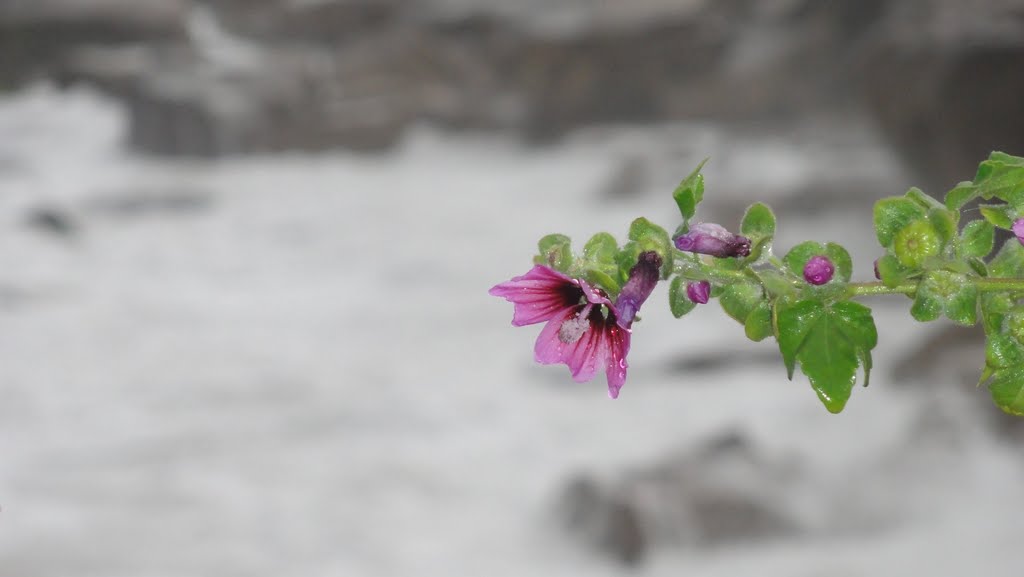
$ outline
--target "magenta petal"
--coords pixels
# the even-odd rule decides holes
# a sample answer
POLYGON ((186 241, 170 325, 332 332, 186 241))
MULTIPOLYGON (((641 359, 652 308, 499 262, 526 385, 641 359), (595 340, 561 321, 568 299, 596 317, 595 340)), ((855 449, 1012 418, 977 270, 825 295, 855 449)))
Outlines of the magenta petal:
POLYGON ((559 337, 559 331, 563 323, 572 318, 576 311, 570 311, 568 314, 551 319, 537 338, 535 346, 535 360, 542 364, 556 364, 561 363, 567 365, 575 381, 582 382, 591 380, 600 368, 605 364, 608 351, 603 339, 602 331, 592 325, 575 343, 565 343, 559 337))
POLYGON ((616 325, 612 325, 607 330, 607 364, 606 373, 609 395, 613 399, 617 398, 626 378, 628 365, 626 358, 630 348, 630 340, 631 336, 629 332, 616 325))
POLYGON ((559 315, 560 312, 577 304, 571 296, 572 292, 580 290, 576 282, 564 275, 547 267, 537 265, 524 275, 519 276, 490 288, 489 294, 504 298, 515 305, 512 325, 519 326, 533 324, 545 321, 559 315))

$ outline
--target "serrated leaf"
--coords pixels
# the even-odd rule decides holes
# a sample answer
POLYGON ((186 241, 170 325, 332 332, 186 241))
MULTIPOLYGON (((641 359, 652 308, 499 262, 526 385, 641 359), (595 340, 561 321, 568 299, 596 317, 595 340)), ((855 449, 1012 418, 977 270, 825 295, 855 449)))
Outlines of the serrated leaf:
POLYGON ((753 341, 758 342, 774 334, 771 308, 768 302, 762 301, 747 317, 744 325, 746 337, 753 341))
POLYGON ((671 312, 675 318, 680 318, 690 312, 696 307, 696 303, 690 300, 687 294, 686 288, 687 282, 681 277, 672 278, 669 289, 669 299, 671 312))
POLYGON ((871 364, 870 351, 877 343, 877 333, 869 309, 856 303, 844 302, 828 306, 819 301, 804 300, 781 307, 776 316, 779 345, 790 376, 797 361, 827 410, 834 413, 842 411, 852 391, 858 366, 865 367, 865 382, 871 364))
POLYGON ((736 283, 726 287, 719 298, 719 302, 726 313, 741 324, 745 324, 747 318, 764 298, 762 288, 758 285, 746 283, 736 283))
POLYGON ((995 404, 1007 413, 1019 416, 1024 416, 1024 365, 1018 365, 1005 369, 995 371, 989 389, 995 404))
POLYGON ((776 227, 776 220, 775 216, 769 207, 762 203, 756 203, 748 207, 741 222, 741 234, 755 240, 760 239, 770 238, 775 235, 776 227))
POLYGON ((566 274, 573 264, 574 258, 571 249, 571 241, 568 236, 560 234, 551 234, 545 236, 538 241, 538 246, 539 254, 534 257, 534 263, 544 265, 566 274))
POLYGON ((996 227, 1009 230, 1012 227, 1014 218, 1012 210, 1008 205, 980 205, 978 208, 984 219, 996 227))
POLYGON ((876 202, 873 209, 873 219, 877 238, 881 246, 888 248, 891 244, 896 234, 910 223, 923 217, 927 214, 926 210, 912 200, 902 197, 887 197, 876 202))
POLYGON ((990 223, 983 220, 976 220, 967 224, 962 231, 960 239, 960 251, 963 256, 968 257, 983 257, 989 254, 994 248, 995 234, 995 227, 990 223))
POLYGON ((688 221, 693 218, 696 212, 696 208, 703 198, 704 192, 704 178, 701 171, 708 159, 705 159, 698 164, 695 170, 682 181, 672 193, 684 221, 688 221))

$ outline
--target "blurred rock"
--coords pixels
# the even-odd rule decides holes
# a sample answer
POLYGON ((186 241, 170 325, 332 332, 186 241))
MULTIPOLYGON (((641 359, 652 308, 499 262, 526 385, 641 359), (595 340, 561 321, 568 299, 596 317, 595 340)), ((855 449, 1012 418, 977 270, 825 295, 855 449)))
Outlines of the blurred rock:
POLYGON ((616 480, 607 482, 581 475, 568 484, 561 497, 560 510, 568 530, 588 545, 627 564, 636 564, 655 546, 678 547, 712 546, 743 541, 780 538, 802 530, 801 521, 787 510, 781 497, 783 488, 794 476, 794 462, 764 459, 743 435, 732 433, 713 439, 692 454, 677 456, 650 467, 627 472, 616 480))
POLYGON ((59 237, 68 238, 74 236, 78 231, 78 226, 73 217, 65 210, 55 207, 40 207, 30 211, 26 220, 27 225, 39 231, 59 237))
POLYGON ((6 0, 0 3, 0 87, 17 85, 41 76, 59 76, 66 60, 76 49, 84 45, 98 44, 111 45, 133 43, 181 42, 184 37, 189 0, 6 0))
POLYGON ((941 196, 959 181, 973 179, 977 164, 995 149, 1017 154, 1024 153, 1024 112, 1019 96, 1024 90, 1024 0, 988 0, 981 2, 961 2, 957 0, 912 0, 892 3, 883 23, 879 26, 859 65, 865 97, 884 134, 934 196, 941 196))

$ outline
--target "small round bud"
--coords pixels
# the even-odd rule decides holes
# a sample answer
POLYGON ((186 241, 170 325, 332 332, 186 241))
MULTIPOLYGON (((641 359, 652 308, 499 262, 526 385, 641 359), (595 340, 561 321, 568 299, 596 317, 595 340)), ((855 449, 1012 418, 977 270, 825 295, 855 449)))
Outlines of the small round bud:
POLYGON ((804 278, 808 283, 818 286, 828 283, 833 277, 835 270, 833 263, 825 256, 818 255, 811 258, 804 267, 803 274, 804 278))
POLYGON ((704 280, 703 281, 691 282, 687 284, 687 297, 693 302, 699 304, 705 304, 709 301, 711 284, 708 281, 704 280))

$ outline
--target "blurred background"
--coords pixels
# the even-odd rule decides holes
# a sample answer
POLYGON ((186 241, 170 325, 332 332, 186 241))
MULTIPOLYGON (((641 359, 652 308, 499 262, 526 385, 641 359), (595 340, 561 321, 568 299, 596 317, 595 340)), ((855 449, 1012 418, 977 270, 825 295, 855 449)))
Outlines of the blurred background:
POLYGON ((510 305, 486 294, 488 287, 527 270, 538 237, 562 231, 581 243, 601 229, 623 238, 630 220, 642 214, 671 230, 678 224, 671 189, 706 156, 708 191, 700 216, 735 229, 746 204, 766 200, 780 217, 779 252, 804 239, 840 242, 855 256, 855 276, 868 279, 877 250, 870 222, 873 201, 917 185, 939 198, 993 149, 1024 154, 1024 2, 1017 0, 88 0, 0 0, 0 574, 21 577, 116 576, 745 575, 797 576, 1021 575, 1015 548, 1024 525, 1023 431, 974 387, 984 356, 977 333, 938 323, 914 326, 899 297, 872 301, 881 338, 870 390, 857 389, 843 415, 827 414, 801 375, 789 382, 772 342, 752 343, 714 304, 674 321, 659 286, 634 330, 630 377, 617 402, 608 400, 603 380, 574 384, 564 367, 532 364, 536 327, 512 329, 510 305))

